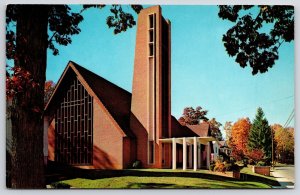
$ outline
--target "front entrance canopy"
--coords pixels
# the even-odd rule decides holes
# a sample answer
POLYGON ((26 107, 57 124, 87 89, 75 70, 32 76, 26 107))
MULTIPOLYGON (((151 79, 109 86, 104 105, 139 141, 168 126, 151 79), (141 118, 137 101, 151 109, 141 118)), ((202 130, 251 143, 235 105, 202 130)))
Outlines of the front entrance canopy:
MULTIPOLYGON (((197 167, 201 167, 201 152, 200 154, 201 148, 201 144, 206 145, 207 145, 207 158, 206 156, 207 162, 207 168, 209 168, 210 164, 210 146, 209 142, 213 141, 217 141, 218 142, 215 138, 211 137, 179 137, 177 138, 166 138, 160 139, 158 140, 162 143, 172 143, 172 169, 176 169, 176 144, 182 144, 183 146, 183 170, 186 170, 187 164, 187 144, 192 145, 193 145, 193 154, 194 158, 193 167, 194 171, 197 171, 197 167)), ((191 159, 192 155, 188 158, 191 159)), ((191 155, 191 152, 189 154, 191 155)))
POLYGON ((196 141, 202 144, 206 145, 208 142, 213 141, 217 141, 216 138, 212 137, 179 137, 177 138, 163 138, 158 140, 162 143, 172 143, 173 139, 175 139, 176 143, 183 144, 183 140, 185 139, 188 143, 193 144, 195 138, 196 138, 196 141))

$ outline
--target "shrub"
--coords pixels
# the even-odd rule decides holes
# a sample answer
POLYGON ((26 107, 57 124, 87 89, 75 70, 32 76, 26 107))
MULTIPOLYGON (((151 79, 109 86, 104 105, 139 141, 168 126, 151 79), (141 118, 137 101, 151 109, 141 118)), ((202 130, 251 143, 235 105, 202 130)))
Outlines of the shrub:
POLYGON ((239 172, 240 170, 240 169, 239 165, 235 164, 232 164, 231 169, 231 171, 235 172, 239 172))
POLYGON ((243 166, 246 167, 247 167, 248 163, 248 159, 243 159, 242 162, 243 162, 243 166))
POLYGON ((237 162, 234 158, 231 157, 230 160, 231 163, 233 164, 237 162))
POLYGON ((214 171, 221 172, 225 172, 226 171, 224 163, 220 161, 216 161, 215 168, 214 166, 214 171))
POLYGON ((232 169, 232 164, 230 163, 225 163, 224 165, 225 171, 231 171, 232 169))
POLYGON ((266 166, 266 163, 264 161, 260 161, 255 165, 260 166, 266 166))
POLYGON ((255 164, 254 160, 250 159, 249 159, 248 163, 250 164, 248 165, 255 165, 255 164))
POLYGON ((265 162, 265 166, 271 166, 271 161, 272 163, 271 159, 266 159, 265 162))
POLYGON ((140 160, 136 160, 132 165, 132 169, 133 168, 137 169, 142 168, 142 162, 140 160))
POLYGON ((211 164, 210 163, 209 169, 210 171, 214 171, 215 165, 215 163, 211 164))

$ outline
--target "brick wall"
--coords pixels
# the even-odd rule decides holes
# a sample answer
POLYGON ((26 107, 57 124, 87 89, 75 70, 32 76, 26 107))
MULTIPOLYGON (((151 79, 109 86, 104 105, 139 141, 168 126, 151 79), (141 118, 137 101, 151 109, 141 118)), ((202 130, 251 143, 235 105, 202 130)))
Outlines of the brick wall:
POLYGON ((107 112, 94 100, 94 115, 93 119, 94 121, 93 128, 94 132, 93 137, 93 168, 102 169, 123 169, 123 137, 120 131, 116 125, 109 116, 107 112))
POLYGON ((270 176, 270 166, 253 166, 252 170, 254 171, 252 172, 259 174, 267 176, 270 176))
POLYGON ((55 119, 53 119, 50 124, 48 130, 48 160, 53 161, 55 160, 55 119))

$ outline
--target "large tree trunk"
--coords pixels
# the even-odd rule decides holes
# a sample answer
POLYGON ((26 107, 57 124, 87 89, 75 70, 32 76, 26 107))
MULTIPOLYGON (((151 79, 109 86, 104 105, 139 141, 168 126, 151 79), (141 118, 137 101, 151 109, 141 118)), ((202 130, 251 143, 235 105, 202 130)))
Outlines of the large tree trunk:
POLYGON ((12 188, 45 188, 44 175, 43 150, 43 122, 42 118, 46 64, 47 40, 48 16, 48 6, 38 5, 19 5, 17 21, 17 27, 16 52, 15 65, 23 68, 31 73, 35 82, 36 82, 40 85, 36 87, 26 87, 23 92, 16 95, 13 100, 12 125, 12 157, 11 184, 12 188))

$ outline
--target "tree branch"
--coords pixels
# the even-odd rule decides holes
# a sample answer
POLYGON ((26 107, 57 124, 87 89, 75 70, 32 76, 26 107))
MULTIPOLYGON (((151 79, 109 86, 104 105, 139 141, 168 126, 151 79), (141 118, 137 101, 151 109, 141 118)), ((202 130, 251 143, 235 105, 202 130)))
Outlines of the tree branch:
POLYGON ((51 41, 52 43, 52 40, 57 33, 58 32, 54 32, 50 39, 48 41, 48 45, 51 41))
POLYGON ((280 43, 279 41, 279 45, 277 49, 279 49, 282 44, 284 41, 283 39, 280 43))

